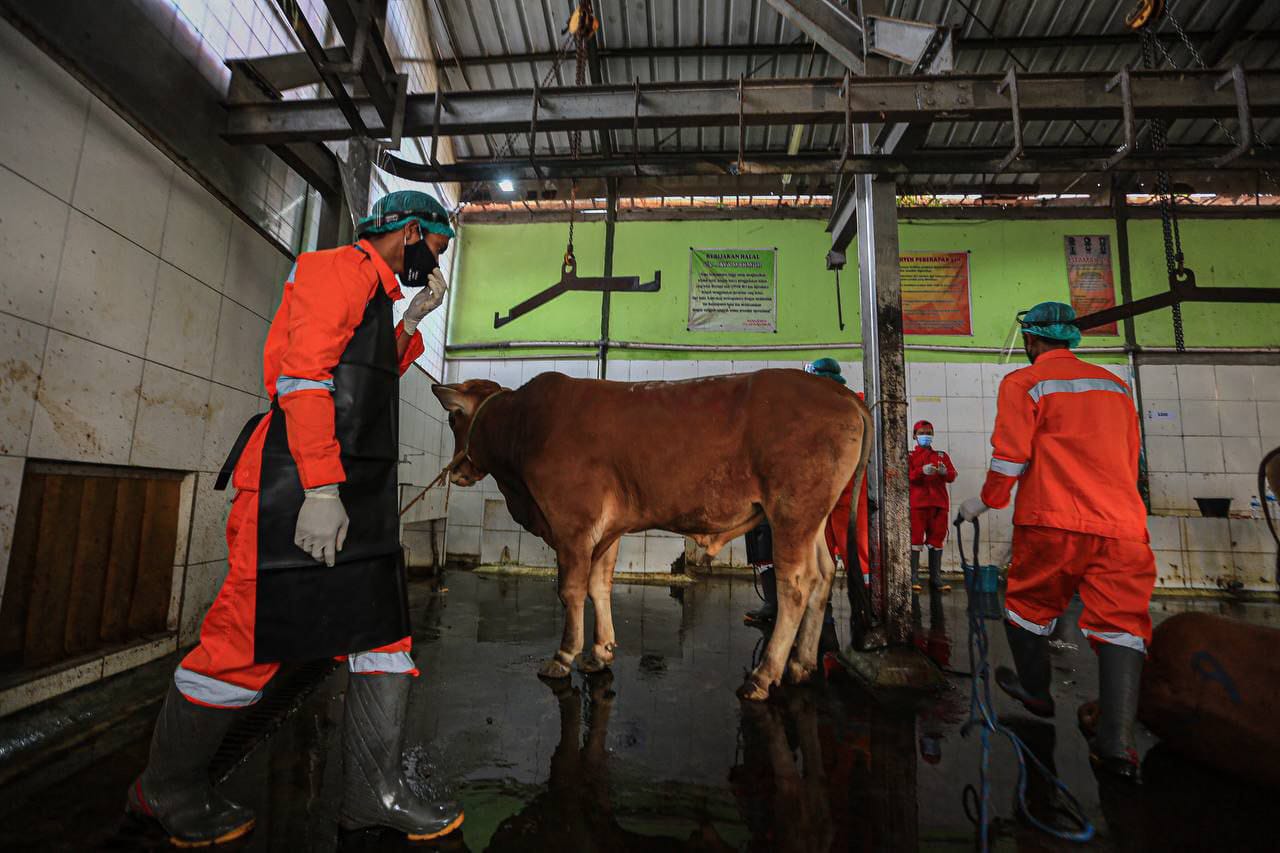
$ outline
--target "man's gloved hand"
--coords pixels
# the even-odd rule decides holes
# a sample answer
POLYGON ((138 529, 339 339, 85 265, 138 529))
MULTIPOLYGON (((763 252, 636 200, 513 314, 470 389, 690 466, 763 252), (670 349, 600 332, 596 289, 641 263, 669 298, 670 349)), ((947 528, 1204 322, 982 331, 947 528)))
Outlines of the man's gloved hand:
POLYGON ((971 497, 963 502, 959 509, 959 516, 964 522, 972 521, 985 512, 990 508, 984 503, 980 497, 971 497))
POLYGON ((305 490, 303 504, 299 514, 295 532, 295 544, 312 557, 330 567, 334 566, 337 554, 344 546, 348 531, 349 519, 339 495, 339 488, 337 483, 305 490))
POLYGON ((413 297, 403 316, 403 327, 405 334, 412 335, 423 318, 442 304, 447 288, 446 282, 439 268, 431 272, 428 276, 426 285, 413 297))
POLYGON ((925 475, 933 475, 939 473, 939 466, 931 463, 923 466, 922 471, 925 475))
POLYGON ((936 474, 945 476, 947 473, 947 468, 945 464, 941 463, 938 463, 934 466, 936 474))

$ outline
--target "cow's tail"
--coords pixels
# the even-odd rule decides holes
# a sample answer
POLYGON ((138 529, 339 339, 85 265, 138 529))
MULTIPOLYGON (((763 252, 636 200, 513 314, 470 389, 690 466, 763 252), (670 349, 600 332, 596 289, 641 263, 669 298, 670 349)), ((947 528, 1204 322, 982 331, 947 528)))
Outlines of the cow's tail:
MULTIPOLYGON (((1272 516, 1271 501, 1267 500, 1268 484, 1267 472, 1273 460, 1280 460, 1280 446, 1266 454, 1260 464, 1258 475, 1258 497, 1262 505, 1263 514, 1271 534, 1277 545, 1276 570, 1276 580, 1278 592, 1280 590, 1280 534, 1277 530, 1277 521, 1272 516)), ((1273 483, 1274 486, 1280 486, 1280 483, 1273 483)))
POLYGON ((856 508, 857 497, 860 493, 869 460, 874 432, 874 420, 869 410, 864 405, 860 413, 863 421, 864 427, 859 459, 855 469, 852 496, 856 508))

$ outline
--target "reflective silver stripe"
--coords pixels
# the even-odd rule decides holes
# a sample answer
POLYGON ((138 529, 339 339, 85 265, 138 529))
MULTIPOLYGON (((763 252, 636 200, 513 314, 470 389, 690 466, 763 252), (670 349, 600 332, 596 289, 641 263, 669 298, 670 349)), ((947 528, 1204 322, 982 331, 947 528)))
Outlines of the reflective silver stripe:
POLYGON ((276 387, 277 396, 281 397, 300 390, 325 390, 331 393, 334 391, 334 384, 332 380, 323 381, 297 378, 282 375, 277 378, 276 387))
POLYGON ((357 673, 370 673, 374 672, 389 673, 406 673, 415 670, 416 666, 411 656, 406 652, 385 653, 373 652, 366 652, 353 654, 348 656, 349 671, 357 673))
POLYGON ((286 279, 286 284, 294 283, 297 271, 297 262, 295 261, 292 265, 289 273, 286 279))
POLYGON ((1123 632, 1100 632, 1082 628, 1082 632, 1086 637, 1145 653, 1146 647, 1143 639, 1134 635, 1123 632))
POLYGON ((1047 625, 1042 626, 1023 618, 1017 614, 1011 609, 1006 608, 1006 614, 1010 621, 1034 634, 1041 636, 1047 636, 1052 633, 1056 625, 1057 619, 1053 619, 1047 625))
POLYGON ((1094 391, 1106 391, 1117 392, 1128 396, 1128 392, 1124 385, 1117 380, 1100 378, 1084 378, 1068 380, 1043 380, 1037 383, 1029 389, 1028 393, 1033 402, 1037 402, 1045 395, 1056 393, 1080 393, 1094 391))
POLYGON ((182 694, 188 698, 204 704, 222 707, 243 707, 254 704, 261 696, 261 691, 252 690, 188 670, 179 666, 174 675, 175 685, 182 694))
POLYGON ((998 458, 993 456, 990 463, 990 470, 996 473, 1008 476, 1015 477, 1021 476, 1026 467, 1027 463, 1018 463, 998 458))

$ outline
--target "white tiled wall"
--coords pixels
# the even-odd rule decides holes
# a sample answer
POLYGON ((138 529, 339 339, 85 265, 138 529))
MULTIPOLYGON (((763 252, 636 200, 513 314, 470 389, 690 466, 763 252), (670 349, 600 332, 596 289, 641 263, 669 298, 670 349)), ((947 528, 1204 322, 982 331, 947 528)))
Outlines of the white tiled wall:
POLYGON ((1248 512, 1250 498, 1257 494, 1257 470, 1263 454, 1280 444, 1280 365, 1141 365, 1147 455, 1153 512, 1159 515, 1198 515, 1195 497, 1231 497, 1233 512, 1248 512))

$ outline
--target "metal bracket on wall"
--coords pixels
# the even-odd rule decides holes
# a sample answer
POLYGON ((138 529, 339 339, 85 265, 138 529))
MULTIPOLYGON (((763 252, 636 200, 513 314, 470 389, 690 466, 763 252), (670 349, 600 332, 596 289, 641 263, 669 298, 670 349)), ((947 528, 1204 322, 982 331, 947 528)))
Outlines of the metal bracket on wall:
POLYGON ((661 272, 656 270, 652 281, 641 283, 639 276, 619 276, 579 277, 576 273, 576 261, 566 257, 559 282, 512 307, 505 316, 494 312, 494 329, 498 328, 548 303, 560 295, 570 292, 646 293, 659 292, 661 283, 661 272))

